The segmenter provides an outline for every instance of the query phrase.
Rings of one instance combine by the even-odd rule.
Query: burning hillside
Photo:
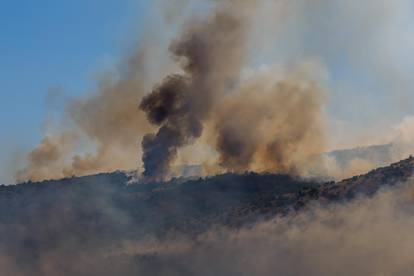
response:
[[[414,261],[414,245],[411,238],[414,227],[413,181],[414,157],[405,159],[413,149],[414,117],[400,111],[408,101],[400,90],[413,91],[404,76],[407,72],[396,74],[397,66],[388,60],[391,51],[405,54],[394,59],[405,60],[407,56],[389,36],[395,26],[405,25],[399,19],[408,8],[404,1],[363,2],[355,1],[248,0],[198,1],[185,1],[156,1],[162,28],[149,19],[137,44],[112,70],[99,77],[93,93],[77,98],[65,98],[53,131],[47,128],[39,144],[24,154],[24,162],[12,165],[16,184],[0,186],[0,275],[22,276],[199,275],[411,275]],[[382,119],[392,101],[396,114]],[[392,96],[380,94],[377,85],[386,90],[397,91]],[[370,89],[376,92],[373,97],[364,98]],[[370,110],[375,103],[381,115]],[[389,46],[378,33],[388,38]]]

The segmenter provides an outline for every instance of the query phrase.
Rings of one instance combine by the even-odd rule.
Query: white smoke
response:
[[[210,232],[194,241],[181,238],[171,239],[165,242],[152,240],[136,244],[130,243],[113,254],[151,255],[159,267],[151,266],[153,275],[160,275],[161,267],[170,264],[169,275],[313,275],[317,276],[330,275],[412,275],[414,256],[414,244],[411,237],[414,230],[414,187],[411,183],[393,189],[383,190],[372,198],[361,198],[350,203],[325,206],[316,205],[301,213],[258,224],[251,228],[238,231],[223,230]],[[141,265],[147,267],[145,260]]]

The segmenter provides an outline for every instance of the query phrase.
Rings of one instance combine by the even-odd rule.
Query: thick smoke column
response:
[[[218,167],[214,172],[251,170],[296,173],[302,173],[309,156],[321,152],[323,147],[322,122],[323,91],[315,82],[314,78],[300,72],[307,70],[299,69],[288,70],[283,76],[270,72],[266,74],[254,74],[246,81],[242,70],[249,67],[249,57],[260,49],[249,49],[252,33],[248,31],[259,21],[256,12],[265,1],[257,1],[252,4],[241,4],[228,0],[225,5],[219,5],[213,14],[205,21],[190,21],[181,37],[171,45],[171,52],[176,60],[181,64],[183,73],[170,75],[148,95],[141,100],[140,108],[146,113],[148,120],[160,128],[156,134],[149,134],[144,137],[142,144],[143,150],[144,178],[148,180],[161,180],[166,178],[180,148],[192,143],[203,134],[212,138],[207,141],[219,154]],[[308,66],[309,71],[319,71],[316,67]]]
[[[144,176],[148,179],[154,180],[165,178],[172,160],[176,157],[179,148],[190,143],[196,138],[201,136],[203,129],[203,124],[217,100],[233,83],[239,75],[244,56],[243,49],[247,24],[244,8],[245,4],[220,5],[221,9],[205,21],[194,21],[189,24],[180,39],[171,45],[171,51],[177,61],[181,62],[183,73],[169,76],[147,96],[141,101],[140,108],[145,111],[150,122],[161,127],[156,134],[149,134],[144,137],[142,144],[143,148]]]
[[[157,39],[144,38],[138,49],[120,63],[119,70],[99,81],[97,92],[87,98],[70,101],[66,104],[62,129],[57,133],[48,134],[41,144],[27,156],[27,165],[16,174],[17,181],[50,179],[124,169],[131,170],[141,166],[137,159],[137,144],[141,143],[143,151],[138,153],[143,162],[144,169],[143,176],[147,181],[162,180],[171,176],[172,166],[181,166],[188,162],[175,163],[178,154],[182,157],[182,147],[193,145],[207,148],[195,164],[203,165],[205,174],[233,171],[238,172],[247,170],[298,173],[303,173],[308,165],[309,157],[323,151],[322,112],[324,94],[313,74],[320,69],[311,66],[307,69],[311,74],[298,73],[305,60],[290,63],[292,68],[286,69],[286,64],[271,60],[282,68],[282,72],[260,72],[252,60],[261,50],[272,33],[256,31],[267,25],[276,24],[276,20],[260,17],[264,9],[269,10],[269,1],[229,1],[214,2],[212,9],[200,19],[187,20],[178,38],[171,43],[164,41],[169,47],[169,51],[159,44]],[[246,78],[246,72],[250,70],[255,73]],[[92,151],[86,150],[90,145],[94,146]],[[173,60],[167,58],[168,51]],[[141,103],[137,109],[138,98]]]

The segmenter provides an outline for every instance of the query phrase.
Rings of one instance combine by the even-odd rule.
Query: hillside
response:
[[[34,183],[30,182],[11,186],[0,186],[0,222],[7,224],[19,224],[28,225],[56,217],[65,219],[69,225],[74,221],[80,227],[90,228],[103,227],[105,232],[122,234],[137,235],[137,230],[131,230],[131,225],[136,225],[140,232],[153,231],[160,233],[171,229],[187,231],[189,226],[192,230],[200,231],[214,224],[237,225],[260,218],[284,213],[292,209],[297,209],[309,200],[320,199],[324,202],[349,199],[360,193],[365,194],[372,194],[385,185],[392,185],[407,180],[413,172],[414,158],[410,158],[388,166],[374,170],[364,175],[356,176],[339,182],[319,183],[315,181],[298,179],[285,175],[246,173],[241,175],[225,174],[202,179],[190,180],[174,179],[165,183],[139,184],[127,185],[131,178],[126,173],[118,172]],[[114,211],[118,216],[113,216]]]
[[[232,229],[239,229],[273,217],[301,210],[310,202],[316,200],[324,204],[352,199],[359,194],[372,195],[382,187],[394,185],[407,180],[412,174],[414,167],[414,158],[410,158],[388,166],[374,170],[369,173],[338,182],[321,183],[298,179],[285,175],[247,173],[242,175],[228,174],[193,180],[174,179],[166,183],[139,184],[127,185],[131,178],[126,173],[117,172],[84,177],[77,177],[60,180],[0,187],[0,253],[13,257],[19,269],[23,269],[25,275],[41,275],[39,265],[45,253],[52,254],[57,250],[78,251],[106,252],[109,248],[116,248],[126,242],[139,241],[150,236],[164,238],[173,235],[195,236],[208,230],[224,227]],[[71,271],[61,275],[88,275]]]

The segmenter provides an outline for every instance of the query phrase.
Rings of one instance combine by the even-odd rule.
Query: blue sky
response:
[[[2,0],[0,6],[0,51],[1,55],[0,76],[0,108],[2,116],[0,116],[1,139],[0,148],[0,167],[5,170],[10,157],[17,151],[27,150],[39,142],[42,136],[41,126],[47,111],[45,99],[50,88],[61,87],[67,95],[76,96],[93,87],[95,83],[92,78],[93,74],[102,70],[121,55],[132,43],[136,42],[131,39],[131,32],[136,32],[135,40],[139,38],[140,25],[144,22],[147,15],[148,1],[126,0],[72,0],[68,1],[54,0],[24,1],[18,0]],[[0,177],[0,182],[5,179]]]

